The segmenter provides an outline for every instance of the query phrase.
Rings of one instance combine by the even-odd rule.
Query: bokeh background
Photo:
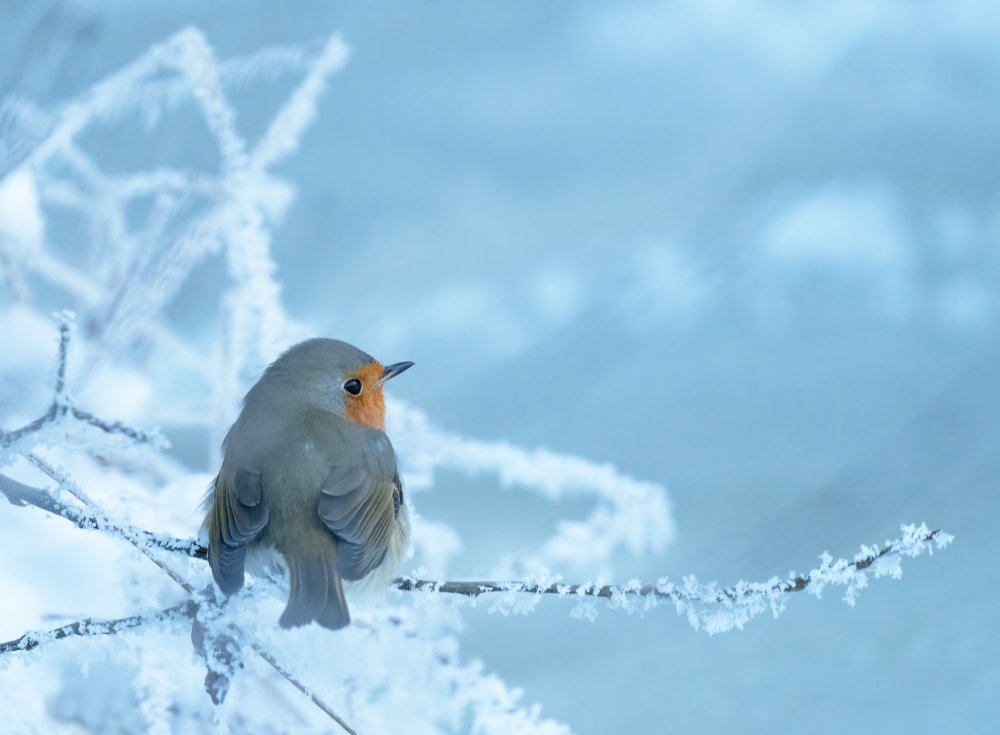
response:
[[[572,621],[560,605],[541,605],[532,616],[505,618],[477,608],[464,613],[463,648],[577,732],[996,732],[1000,726],[999,572],[1000,384],[1000,13],[988,2],[701,2],[541,3],[139,2],[7,0],[0,7],[0,92],[55,108],[183,26],[197,25],[223,58],[282,43],[309,43],[337,29],[352,50],[347,67],[334,78],[301,148],[278,170],[295,191],[274,229],[273,250],[287,310],[318,333],[350,340],[385,360],[418,363],[393,390],[453,431],[587,456],[669,486],[679,534],[663,555],[617,560],[623,577],[695,574],[725,583],[807,569],[824,548],[839,557],[897,534],[899,523],[925,521],[957,536],[946,554],[908,564],[901,582],[873,585],[852,609],[831,597],[797,600],[784,615],[720,637],[696,633],[671,613]],[[507,493],[475,492],[467,478],[445,478],[417,503],[424,517],[444,519],[461,531],[465,546],[448,571],[462,579],[526,544],[566,508]],[[184,112],[154,136],[113,125],[88,135],[87,149],[124,171],[163,156],[191,168],[217,163],[212,143]],[[205,316],[225,282],[225,264],[213,258],[200,265],[168,308],[174,328],[209,353],[219,325]],[[265,126],[281,95],[264,80],[233,95],[241,127],[251,137]],[[175,458],[208,474],[217,458],[205,429],[165,425]],[[54,223],[47,234],[71,252],[73,233]]]

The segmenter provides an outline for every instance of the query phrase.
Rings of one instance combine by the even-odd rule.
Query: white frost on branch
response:
[[[819,598],[827,586],[839,586],[844,588],[843,600],[851,607],[855,604],[859,591],[866,588],[870,580],[885,577],[898,580],[902,575],[901,561],[946,548],[954,539],[950,534],[931,531],[924,523],[917,525],[901,525],[901,538],[887,542],[882,547],[863,545],[853,560],[835,559],[825,551],[820,557],[820,565],[801,577],[794,574],[784,581],[773,578],[764,583],[739,582],[732,588],[721,590],[716,583],[702,584],[693,576],[684,577],[682,584],[675,585],[665,578],[656,584],[657,591],[670,597],[679,615],[685,615],[695,630],[703,630],[711,635],[736,629],[742,630],[745,624],[761,613],[769,612],[776,618],[784,611],[789,593],[802,588]]]
[[[853,607],[860,590],[865,589],[871,579],[887,577],[898,580],[902,575],[901,559],[933,553],[950,545],[954,537],[939,530],[931,530],[923,523],[918,525],[901,525],[901,538],[883,543],[881,547],[864,545],[853,560],[833,559],[827,552],[820,556],[821,565],[804,575],[792,574],[784,580],[774,577],[765,582],[740,581],[729,587],[722,587],[716,582],[702,583],[693,575],[684,576],[678,585],[665,577],[650,585],[633,578],[623,584],[606,584],[602,579],[580,584],[565,583],[560,576],[530,576],[522,580],[502,582],[490,581],[447,582],[402,578],[396,581],[397,589],[431,594],[449,594],[470,599],[474,605],[480,597],[489,597],[489,612],[505,615],[533,612],[543,596],[554,596],[575,602],[571,616],[593,621],[599,613],[598,600],[605,600],[607,607],[641,615],[661,605],[671,606],[697,630],[713,634],[739,629],[759,614],[769,611],[776,618],[784,611],[789,595],[806,590],[819,598],[825,588],[832,585],[845,587],[843,600]]]

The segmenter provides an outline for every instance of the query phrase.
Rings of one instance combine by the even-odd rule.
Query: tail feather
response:
[[[316,619],[321,626],[334,630],[346,627],[350,622],[350,616],[343,590],[342,581],[334,567],[330,565],[330,582],[326,607]]]
[[[349,624],[350,618],[340,578],[334,561],[321,554],[313,555],[302,555],[288,554],[286,559],[290,580],[290,590],[287,606],[279,621],[282,627],[287,628],[305,625],[314,620],[324,627],[331,629],[343,628]]]

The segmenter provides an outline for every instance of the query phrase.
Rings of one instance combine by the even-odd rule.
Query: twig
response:
[[[184,540],[164,534],[156,534],[126,523],[119,522],[104,514],[69,505],[59,500],[44,490],[20,483],[0,473],[0,494],[4,495],[10,503],[16,506],[30,505],[62,517],[83,530],[108,531],[120,537],[131,539],[171,552],[177,552],[197,558],[205,558],[207,550],[194,540]]]
[[[34,632],[26,633],[17,639],[0,643],[0,654],[30,651],[49,642],[75,636],[91,636],[115,634],[130,629],[175,618],[193,617],[196,605],[191,599],[151,614],[139,614],[111,620],[95,620],[90,618],[72,623],[44,632]]]
[[[106,421],[87,411],[71,406],[68,412],[78,420],[109,434],[121,435],[137,443],[147,443],[156,445],[165,441],[163,437],[156,431],[146,432],[127,425],[119,421]]]
[[[59,341],[56,379],[53,400],[44,414],[26,425],[8,432],[0,431],[0,449],[7,449],[28,435],[38,432],[46,425],[68,415],[109,434],[122,435],[137,443],[161,444],[164,440],[157,432],[146,432],[129,426],[119,421],[106,421],[87,411],[75,407],[67,391],[66,378],[69,346],[73,329],[74,315],[68,311],[63,311],[58,314],[59,326]]]
[[[616,596],[651,597],[664,600],[703,603],[726,603],[761,594],[759,587],[742,589],[728,587],[711,596],[695,594],[676,588],[664,589],[658,585],[647,584],[637,585],[553,584],[545,585],[512,581],[438,581],[401,577],[393,580],[392,586],[401,591],[427,591],[475,598],[485,594],[517,592],[528,594],[545,594],[563,596],[579,596],[610,599]],[[809,574],[792,577],[769,586],[766,591],[777,593],[790,593],[803,591],[813,582]],[[879,559],[898,552],[897,544],[890,543],[870,555],[860,558],[848,565],[857,572],[869,567]],[[933,541],[941,532],[939,528],[921,535],[919,540],[924,543]]]
[[[59,341],[57,377],[55,388],[55,402],[58,403],[60,398],[64,397],[66,393],[66,374],[68,358],[68,350],[76,315],[69,311],[65,310],[58,314],[60,335]]]

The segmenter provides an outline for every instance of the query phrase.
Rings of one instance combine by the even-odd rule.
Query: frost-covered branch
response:
[[[399,577],[395,582],[396,588],[405,591],[428,591],[474,597],[492,593],[506,593],[512,591],[530,594],[551,594],[563,597],[575,595],[611,599],[621,595],[633,597],[651,597],[674,601],[724,604],[757,594],[756,585],[742,582],[732,587],[719,589],[713,592],[691,591],[689,584],[680,589],[662,581],[654,585],[631,582],[626,585],[570,584],[553,583],[548,585],[536,583],[484,581],[438,581]],[[919,527],[903,525],[904,537],[871,552],[869,547],[852,562],[841,560],[824,562],[824,567],[849,568],[856,572],[869,568],[879,560],[889,556],[901,555],[916,556],[921,552],[909,553],[912,546],[934,541],[939,549],[947,546],[953,537],[938,530],[929,531],[925,525]],[[764,583],[768,591],[787,593],[803,591],[812,584],[818,569],[806,575],[790,577],[779,583]],[[824,578],[824,584],[832,581]]]
[[[0,492],[12,505],[19,506],[30,505],[59,516],[69,521],[81,529],[108,532],[115,536],[171,552],[177,552],[197,558],[205,558],[206,549],[193,540],[184,540],[165,534],[156,534],[115,519],[103,513],[66,504],[43,489],[22,484],[5,475],[0,474]]]
[[[115,634],[131,629],[181,618],[191,618],[194,614],[197,605],[190,599],[171,607],[148,614],[138,614],[111,620],[95,620],[90,618],[72,623],[47,631],[26,633],[17,639],[0,643],[0,654],[30,651],[47,643],[70,637],[94,636]]]
[[[630,613],[644,612],[665,602],[674,604],[678,614],[685,614],[693,628],[712,634],[742,628],[747,621],[768,610],[776,617],[784,610],[787,594],[808,590],[818,598],[827,585],[845,586],[844,601],[853,606],[859,591],[867,587],[869,579],[887,576],[897,580],[902,574],[900,562],[903,557],[915,557],[947,547],[953,540],[952,535],[920,525],[901,525],[902,536],[881,546],[863,546],[853,560],[835,559],[826,553],[822,554],[820,566],[803,575],[792,575],[783,580],[775,578],[759,583],[741,581],[730,587],[721,587],[715,582],[701,583],[693,576],[685,576],[680,586],[663,577],[653,585],[632,580],[620,586],[596,583],[576,584],[542,581],[497,582],[493,581],[449,582],[403,578],[395,580],[394,586],[401,591],[423,591],[458,595],[474,598],[487,594],[503,594],[506,598],[490,609],[505,614],[531,611],[541,595],[556,595],[562,598],[577,599],[580,604],[573,615],[593,619],[597,611],[586,598],[602,598]],[[526,605],[521,596],[526,594],[535,597]]]
[[[820,566],[807,573],[758,583],[741,581],[729,587],[721,587],[715,582],[701,583],[693,576],[685,576],[680,585],[663,578],[652,584],[632,580],[619,586],[599,583],[569,584],[554,580],[500,581],[443,581],[400,577],[391,584],[399,592],[425,592],[475,598],[486,595],[504,595],[491,609],[503,613],[526,612],[533,608],[542,595],[554,595],[581,603],[573,614],[592,619],[598,611],[592,605],[592,599],[604,599],[628,612],[643,612],[664,603],[672,603],[679,614],[685,614],[693,627],[711,634],[739,628],[762,612],[769,611],[776,617],[783,611],[788,594],[807,590],[818,597],[828,585],[845,586],[844,600],[853,606],[859,591],[867,586],[870,579],[884,577],[900,578],[902,572],[900,562],[903,557],[915,557],[947,547],[953,540],[952,535],[920,525],[901,525],[902,537],[879,546],[863,546],[853,560],[837,559],[823,553]],[[106,517],[63,504],[41,489],[26,486],[0,474],[0,491],[15,505],[30,504],[63,517],[82,528],[101,530],[114,528],[121,536],[151,545],[163,550],[202,559],[207,557],[207,549],[198,542],[150,532],[127,524],[115,523]]]
[[[74,406],[67,390],[66,379],[68,355],[75,317],[72,312],[63,311],[58,314],[59,326],[59,340],[56,378],[53,399],[48,409],[43,415],[22,427],[6,432],[0,431],[0,449],[8,449],[25,437],[38,432],[46,425],[54,422],[67,415],[109,434],[115,434],[124,436],[136,443],[148,443],[161,446],[165,440],[156,432],[146,432],[132,427],[118,421],[107,421]]]

